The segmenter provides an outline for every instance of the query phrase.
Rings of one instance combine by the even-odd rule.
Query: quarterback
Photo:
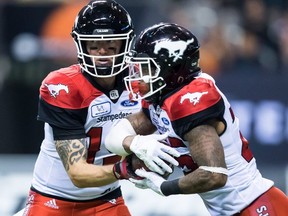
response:
[[[113,124],[139,110],[141,106],[140,101],[130,102],[123,80],[128,71],[124,61],[134,39],[134,28],[129,14],[121,5],[112,0],[95,0],[83,7],[76,18],[71,34],[77,47],[78,57],[78,63],[52,72],[44,79],[40,88],[38,119],[44,122],[44,137],[38,157],[35,165],[31,187],[24,211],[24,215],[58,216],[104,216],[108,215],[115,216],[130,216],[130,213],[123,199],[119,182],[121,171],[121,165],[126,161],[120,161],[120,157],[108,151],[104,145],[104,140]]]

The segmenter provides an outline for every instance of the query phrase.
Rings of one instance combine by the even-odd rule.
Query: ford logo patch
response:
[[[138,101],[135,101],[125,100],[121,102],[121,105],[125,107],[129,107],[136,106],[138,103]]]
[[[169,125],[169,120],[167,118],[163,117],[162,118],[161,117],[162,121],[165,125]]]

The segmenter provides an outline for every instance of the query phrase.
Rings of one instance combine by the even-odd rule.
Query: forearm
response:
[[[137,134],[144,135],[148,135],[153,133],[157,130],[156,128],[143,112],[138,112],[140,113],[133,114],[127,117],[127,118],[131,124],[134,129],[136,133]]]
[[[195,162],[199,165],[198,169],[181,178],[179,181],[179,186],[181,190],[185,193],[200,193],[216,189],[225,185],[227,179],[228,171],[226,167],[223,147],[222,146],[221,141],[215,128],[209,125],[201,125],[189,131],[185,136],[185,138],[189,143],[189,147],[191,156]]]
[[[226,182],[226,180],[227,176],[225,174],[221,173],[216,173],[210,172],[202,169],[198,169],[193,172],[189,174],[178,179],[166,181],[163,182],[161,186],[162,193],[167,196],[169,195],[176,194],[194,194],[201,193],[213,190],[218,188],[224,186],[224,185],[220,183]]]
[[[56,140],[55,143],[57,151],[62,161],[64,167],[71,180],[75,186],[80,187],[94,187],[106,185],[115,181],[116,179],[113,173],[113,165],[99,166],[93,164],[89,164],[86,162],[88,153],[85,147],[87,139],[83,138],[82,139],[66,140]]]
[[[220,173],[216,173],[210,172],[202,169],[198,169],[191,173],[179,179],[179,187],[183,194],[189,194],[206,192],[212,190],[216,189],[223,186],[226,181],[227,176],[224,174]]]
[[[68,174],[69,174],[70,178],[74,185],[80,188],[91,187],[98,187],[106,185],[114,182],[117,180],[113,173],[113,165],[109,165],[101,166],[90,164],[84,163],[73,167]]]
[[[131,153],[133,152],[130,150],[130,146],[135,136],[128,136],[123,140],[123,144],[122,142],[124,148],[126,152]]]

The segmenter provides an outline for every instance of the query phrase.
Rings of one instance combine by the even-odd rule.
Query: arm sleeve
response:
[[[123,141],[127,136],[136,135],[136,133],[130,122],[125,118],[123,119],[122,119],[113,127],[111,129],[107,135],[105,139],[105,146],[109,151],[121,156],[127,156],[129,153],[125,151],[125,150],[122,143],[123,143]]]

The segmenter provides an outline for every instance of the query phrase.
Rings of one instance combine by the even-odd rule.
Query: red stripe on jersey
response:
[[[174,94],[165,100],[164,104],[163,104],[162,108],[167,111],[167,113],[171,121],[173,121],[187,116],[192,115],[211,107],[221,100],[221,96],[214,84],[212,80],[201,78],[197,78]]]
[[[87,107],[94,98],[103,94],[93,86],[84,76],[81,72],[79,65],[72,65],[72,66],[65,68],[52,72],[44,79],[40,88],[40,94],[41,98],[51,105],[63,108],[72,109],[78,109]]]

